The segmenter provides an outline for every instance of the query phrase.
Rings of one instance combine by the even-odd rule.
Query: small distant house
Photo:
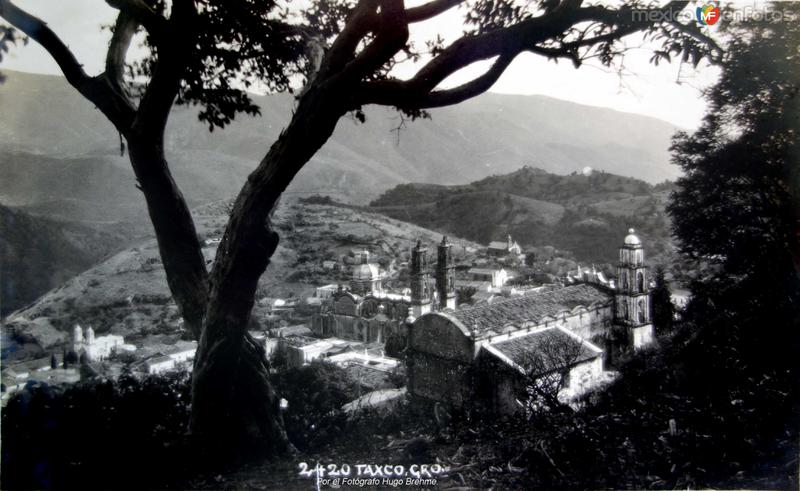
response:
[[[153,374],[163,373],[168,371],[177,370],[189,369],[196,353],[197,345],[196,341],[187,342],[185,341],[179,341],[175,346],[166,351],[163,355],[155,357],[147,361],[145,365],[148,373]]]
[[[518,243],[512,239],[512,238],[509,234],[505,242],[495,241],[490,242],[487,248],[487,255],[498,257],[504,257],[510,255],[520,255],[522,250]]]
[[[167,356],[161,356],[150,359],[146,363],[147,374],[158,374],[167,372],[175,368],[175,361],[171,358]]]
[[[315,288],[315,296],[322,299],[326,299],[331,297],[338,289],[338,284],[330,284],[322,286]]]
[[[512,278],[505,269],[475,268],[471,268],[467,273],[471,276],[472,280],[477,281],[490,282],[492,287],[497,288],[505,286],[508,280]]]

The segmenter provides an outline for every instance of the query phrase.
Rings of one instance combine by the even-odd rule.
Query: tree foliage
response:
[[[731,316],[758,318],[761,325],[770,325],[769,336],[791,332],[800,302],[798,282],[798,213],[800,202],[798,135],[800,131],[800,51],[800,24],[788,21],[786,17],[765,16],[724,26],[724,32],[729,41],[721,79],[708,95],[709,112],[696,134],[679,134],[674,143],[674,161],[682,167],[686,176],[679,179],[668,210],[674,220],[674,230],[681,252],[707,273],[692,286],[690,311],[703,318]],[[771,8],[800,15],[798,4],[780,3]]]
[[[665,276],[665,269],[663,265],[657,265],[654,270],[654,286],[651,292],[651,299],[653,326],[658,334],[662,334],[670,332],[673,326],[675,312],[671,297],[670,285]]]

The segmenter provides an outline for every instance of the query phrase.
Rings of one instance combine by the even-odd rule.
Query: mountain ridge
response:
[[[341,119],[332,138],[299,174],[289,189],[289,193],[313,193],[325,188],[347,202],[366,203],[394,185],[410,181],[463,184],[497,173],[506,173],[527,164],[566,174],[587,165],[656,182],[677,176],[679,170],[670,164],[667,149],[675,126],[654,118],[568,102],[544,96],[518,96],[488,93],[459,105],[431,111],[432,118],[405,124],[394,110],[378,107],[365,107],[367,122],[363,125],[348,117]],[[119,135],[100,113],[70,87],[63,78],[3,70],[8,79],[0,87],[0,103],[4,108],[4,117],[0,121],[0,157],[10,152],[38,157],[99,160],[92,168],[109,164],[132,176],[125,157],[120,155]],[[289,121],[294,101],[289,95],[253,96],[263,113],[260,119],[239,115],[229,128],[211,133],[196,118],[198,108],[178,106],[171,115],[166,135],[167,158],[193,206],[237,194],[246,177]],[[214,181],[216,189],[194,190],[194,184]],[[0,186],[0,202],[7,202],[13,191]],[[0,173],[7,171],[0,163]]]

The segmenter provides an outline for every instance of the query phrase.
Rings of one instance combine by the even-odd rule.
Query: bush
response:
[[[65,387],[34,383],[11,398],[2,415],[2,462],[0,486],[4,489],[138,489],[180,482],[195,464],[185,438],[189,417],[190,383],[187,375],[174,374],[167,377],[150,377],[140,380],[125,374],[118,381],[92,380]]]
[[[354,381],[348,376],[345,370],[333,364],[321,361],[317,361],[299,368],[295,367],[280,371],[274,377],[273,382],[278,393],[290,403],[284,415],[284,421],[290,441],[301,450],[305,450],[316,444],[327,442],[329,438],[337,435],[342,421],[341,407],[358,396]]]

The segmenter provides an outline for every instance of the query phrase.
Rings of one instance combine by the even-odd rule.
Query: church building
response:
[[[455,267],[452,261],[452,245],[445,236],[437,248],[437,262],[434,280],[429,273],[428,248],[419,241],[411,250],[410,294],[386,292],[381,285],[381,274],[377,265],[368,263],[365,258],[366,254],[361,254],[362,264],[354,268],[349,291],[341,286],[322,303],[320,313],[312,319],[312,331],[318,337],[333,337],[367,343],[385,343],[391,336],[403,341],[400,350],[405,344],[408,323],[421,315],[438,310],[456,308]]]
[[[559,370],[569,382],[565,387],[564,399],[574,398],[600,381],[603,375],[604,357],[615,349],[614,340],[622,338],[632,350],[642,348],[653,341],[653,328],[650,322],[648,279],[641,242],[631,228],[620,249],[617,276],[618,290],[596,283],[579,283],[510,299],[456,310],[446,308],[434,311],[422,304],[412,306],[416,319],[410,328],[407,352],[408,392],[414,396],[429,400],[458,405],[474,397],[475,375],[485,366],[501,366],[499,378],[488,384],[488,398],[498,412],[508,413],[519,409],[526,377],[531,375],[526,362],[540,347],[557,344],[577,356],[565,359],[563,364],[554,363],[546,370]]]

